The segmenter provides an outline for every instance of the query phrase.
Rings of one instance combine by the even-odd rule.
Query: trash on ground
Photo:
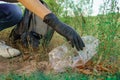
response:
[[[97,50],[96,50],[99,44],[99,40],[96,38],[92,36],[84,36],[86,37],[82,37],[82,41],[83,40],[85,44],[85,49],[84,47],[83,51],[78,51],[74,48],[70,47],[72,46],[68,44],[65,44],[61,46],[59,46],[51,51],[49,54],[49,59],[50,63],[52,66],[52,67],[55,71],[56,72],[61,72],[65,71],[65,68],[74,68],[78,66],[82,66],[86,64],[97,52]]]
[[[21,54],[19,50],[11,47],[11,46],[6,45],[4,41],[0,41],[0,56],[4,57],[5,58],[9,58],[17,56]]]

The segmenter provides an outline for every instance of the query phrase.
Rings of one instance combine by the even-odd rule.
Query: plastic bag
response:
[[[65,68],[72,67],[70,68],[74,68],[78,66],[82,66],[83,65],[93,57],[97,52],[96,48],[97,48],[99,44],[99,40],[92,36],[84,36],[86,37],[82,37],[82,41],[83,40],[85,44],[85,49],[84,47],[83,51],[78,51],[75,49],[70,46],[72,45],[66,44],[65,44],[54,49],[49,53],[49,60],[52,66],[52,67],[55,71],[56,72],[61,72],[65,71]]]

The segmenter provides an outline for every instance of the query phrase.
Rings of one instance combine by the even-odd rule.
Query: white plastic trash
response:
[[[84,36],[86,37],[82,37],[82,41],[83,40],[85,44],[85,49],[84,47],[83,51],[78,51],[77,50],[78,56],[75,57],[75,56],[72,58],[73,62],[72,67],[82,66],[83,65],[89,61],[97,52],[97,48],[99,44],[99,40],[92,36]]]
[[[82,41],[83,40],[85,44],[85,49],[84,47],[83,51],[77,51],[77,50],[70,47],[72,45],[65,44],[61,46],[59,46],[52,50],[49,54],[49,60],[51,64],[53,69],[54,69],[55,72],[62,72],[66,70],[64,69],[69,67],[73,68],[79,66],[85,65],[85,63],[89,61],[97,52],[97,50],[96,50],[99,44],[99,40],[96,38],[92,36],[84,36],[86,37],[82,37]]]
[[[6,45],[4,41],[0,41],[0,56],[4,57],[5,58],[9,58],[17,56],[21,54],[19,50],[11,47],[11,46]]]
[[[51,64],[53,69],[57,72],[63,72],[65,67],[69,67],[72,66],[72,62],[71,64],[72,59],[70,55],[67,55],[68,49],[67,47],[63,45],[64,46],[60,46],[52,50],[49,54],[49,60]]]

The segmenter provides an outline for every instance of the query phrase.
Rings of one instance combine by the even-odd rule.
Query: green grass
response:
[[[27,76],[23,75],[19,75],[11,73],[6,75],[0,75],[0,80],[119,80],[120,78],[120,73],[112,74],[104,73],[106,74],[99,75],[95,74],[97,75],[86,75],[78,73],[66,73],[52,74],[46,74],[39,72],[35,72],[37,73],[32,73],[31,75]]]

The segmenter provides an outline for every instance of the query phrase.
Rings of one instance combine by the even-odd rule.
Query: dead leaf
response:
[[[111,72],[109,69],[101,65],[97,65],[97,69],[100,71]]]
[[[84,74],[85,74],[89,75],[93,73],[90,71],[91,70],[85,69],[87,70],[81,69],[79,71]]]
[[[30,56],[31,55],[24,55],[23,58],[24,61],[28,60]]]

